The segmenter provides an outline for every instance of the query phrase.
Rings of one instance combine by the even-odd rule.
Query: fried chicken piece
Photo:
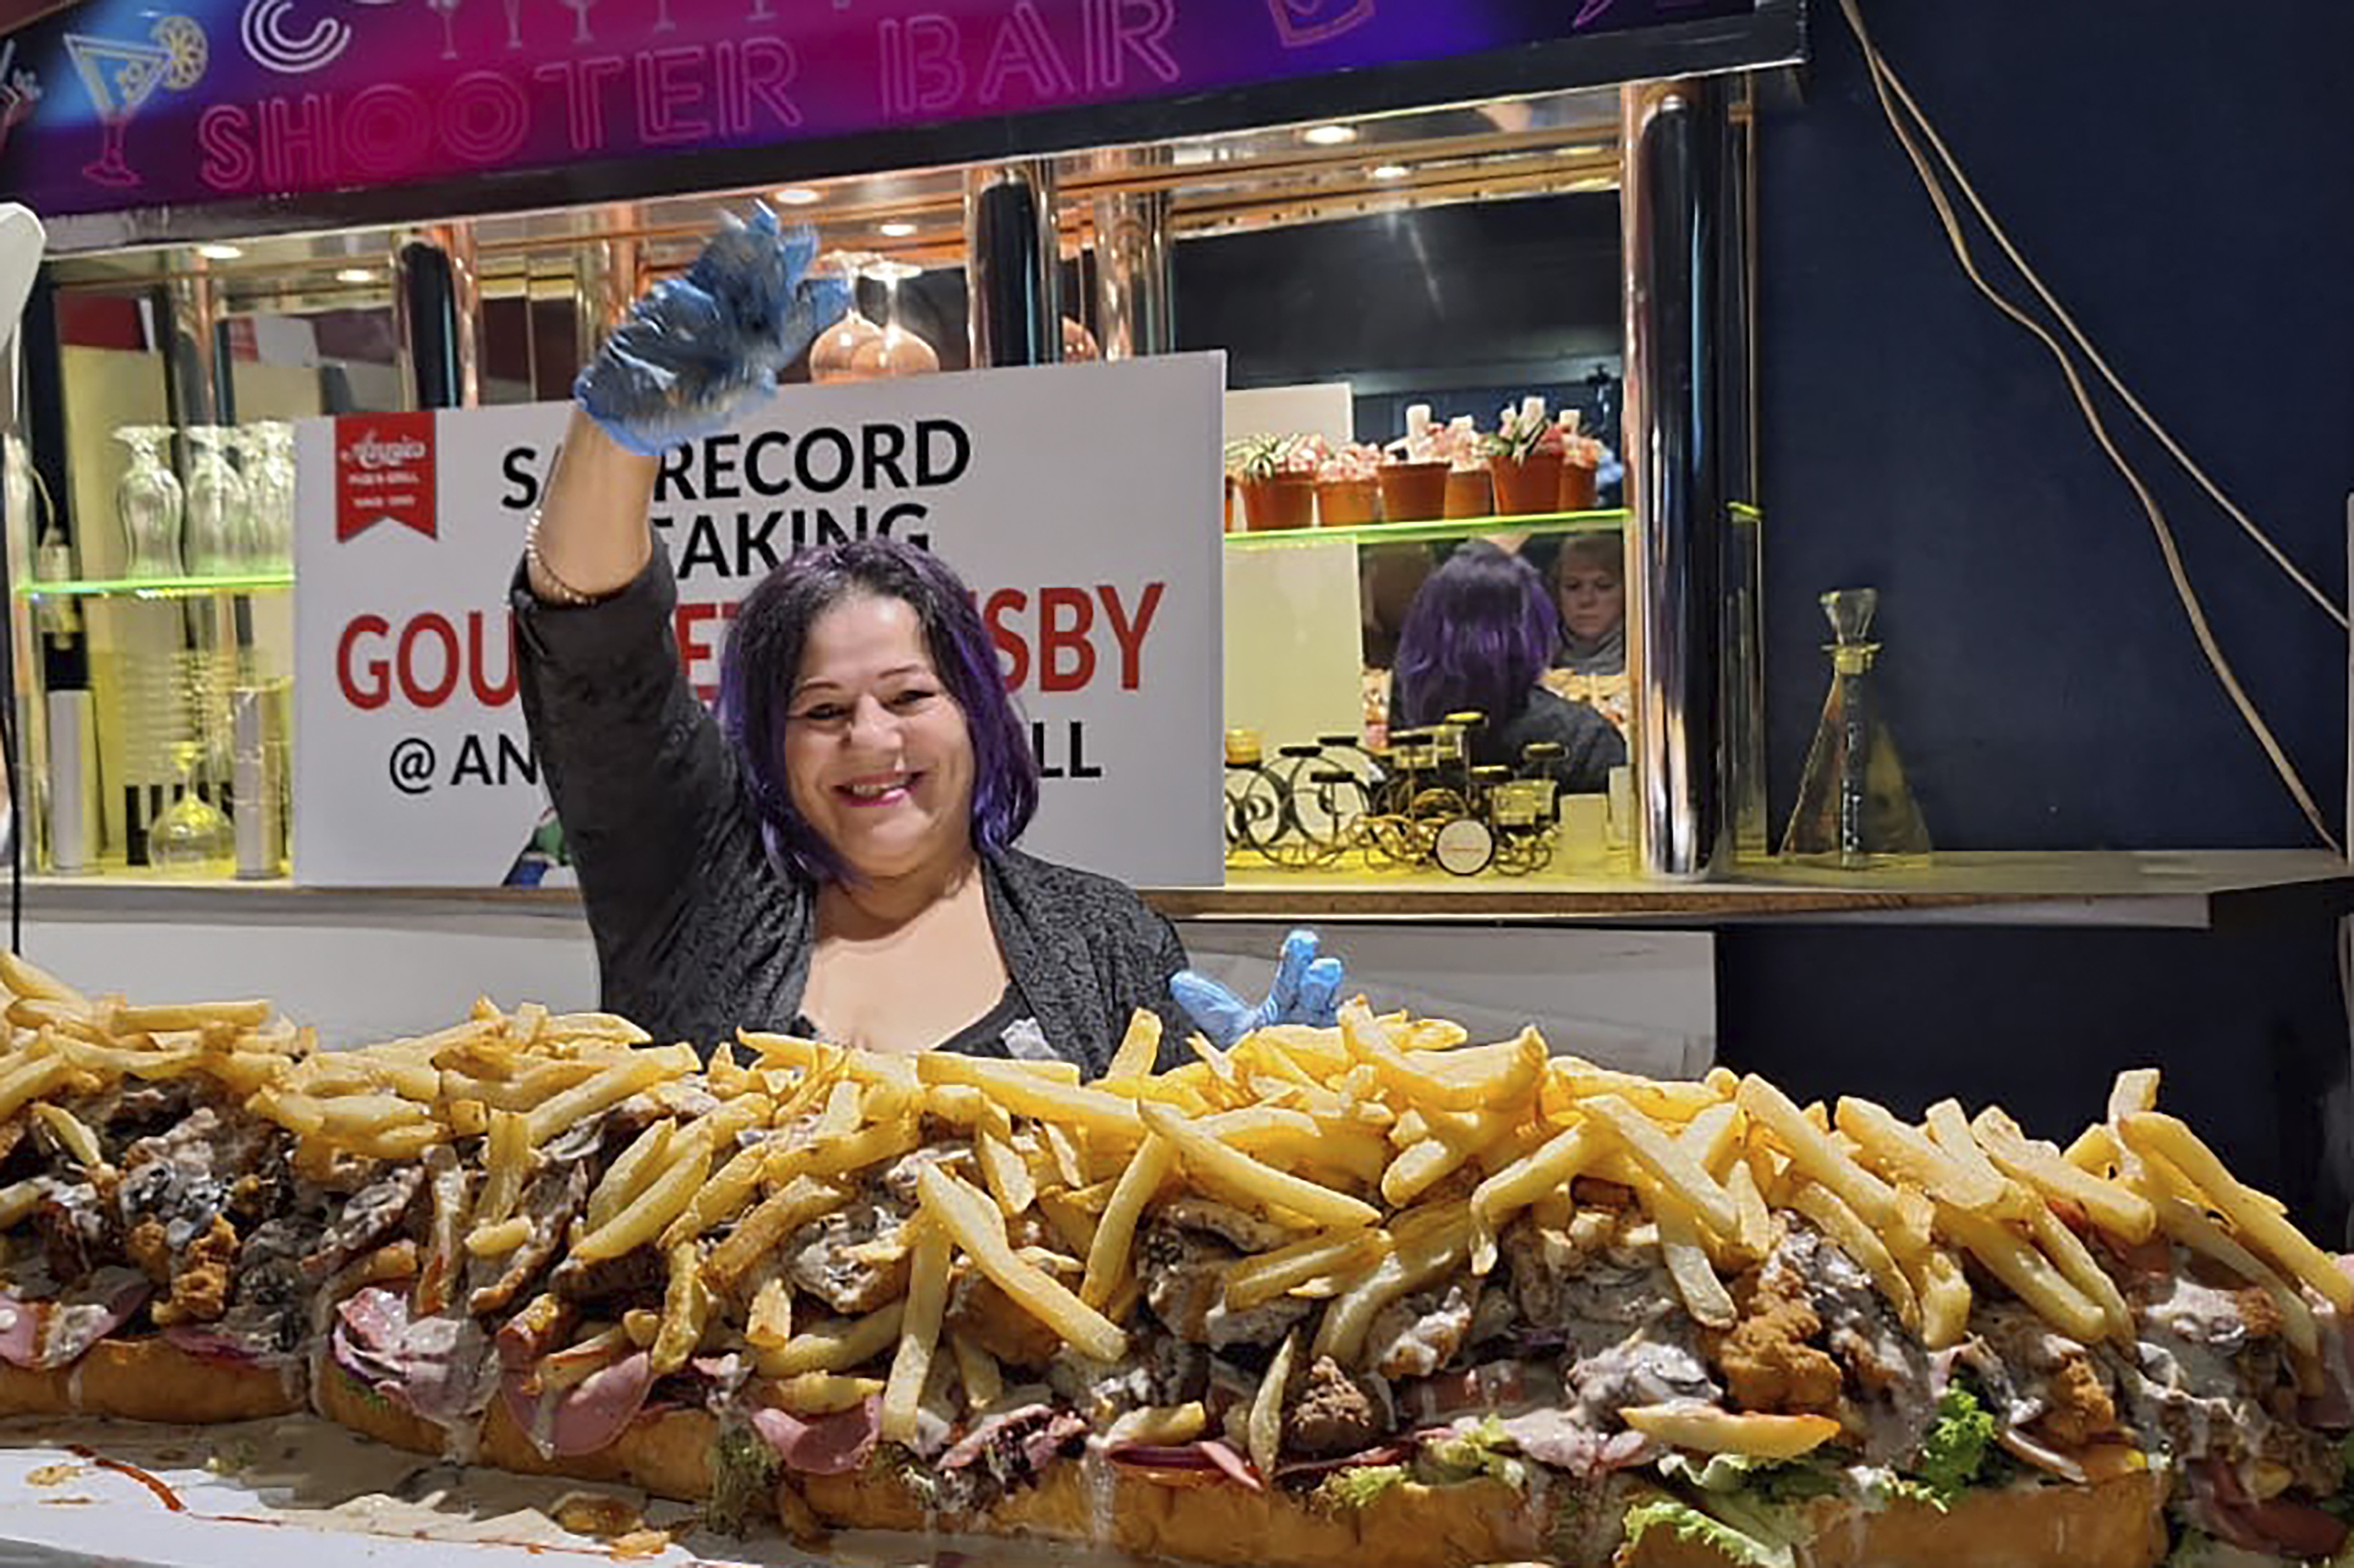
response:
[[[217,1214],[209,1230],[187,1247],[171,1278],[169,1299],[151,1309],[154,1319],[159,1327],[184,1322],[209,1322],[217,1320],[225,1312],[240,1244],[234,1227],[225,1216]]]
[[[1712,1353],[1735,1405],[1745,1410],[1774,1412],[1828,1412],[1835,1407],[1841,1394],[1842,1374],[1837,1361],[1809,1342],[1821,1334],[1822,1325],[1808,1297],[1804,1281],[1794,1271],[1759,1266],[1736,1278],[1733,1290],[1740,1317],[1734,1327],[1717,1340]]]
[[[173,1258],[165,1227],[160,1219],[150,1216],[133,1228],[126,1238],[125,1250],[130,1260],[158,1285],[167,1285],[171,1279]]]
[[[2278,1339],[2284,1331],[2285,1324],[2277,1304],[2270,1293],[2261,1287],[2249,1287],[2233,1292],[2234,1306],[2246,1326],[2247,1336],[2252,1340]]]
[[[2040,1423],[2042,1429],[2053,1441],[2077,1448],[2117,1429],[2117,1414],[2113,1398],[2087,1355],[2077,1353],[2067,1356],[2047,1378],[2045,1393],[2048,1407]]]

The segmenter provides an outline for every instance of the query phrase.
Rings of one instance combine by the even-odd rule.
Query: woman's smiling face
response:
[[[811,626],[788,706],[782,744],[792,806],[860,880],[879,881],[907,875],[970,853],[974,758],[966,717],[940,678],[914,607],[896,598],[855,593],[831,605]]]

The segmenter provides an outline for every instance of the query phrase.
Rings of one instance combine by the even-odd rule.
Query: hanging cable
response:
[[[2285,557],[2257,526],[2226,499],[2116,380],[1977,199],[1916,103],[1904,91],[1864,27],[1856,0],[1840,0],[1842,12],[1861,50],[1879,102],[1894,137],[1916,171],[1963,272],[1988,302],[2036,338],[2052,355],[2094,438],[2140,503],[2150,523],[2175,591],[2210,667],[2315,832],[2333,853],[2344,853],[2300,775],[2240,682],[2212,630],[2180,555],[2175,535],[2161,505],[2115,442],[2069,353],[2053,334],[1993,287],[1982,274],[1951,197],[1899,111],[1898,102],[1913,116],[2009,259],[2143,420],[2296,581],[2344,628],[2349,618]]]

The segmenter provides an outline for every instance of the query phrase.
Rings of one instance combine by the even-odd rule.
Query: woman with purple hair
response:
[[[1436,724],[1450,713],[1477,710],[1487,721],[1470,738],[1473,763],[1522,766],[1524,748],[1532,743],[1556,742],[1564,750],[1547,768],[1564,792],[1598,792],[1606,789],[1609,770],[1628,761],[1624,741],[1607,720],[1587,705],[1567,702],[1539,684],[1559,639],[1558,615],[1537,571],[1519,556],[1480,541],[1460,547],[1424,585],[1406,615],[1393,670],[1391,731]]]
[[[642,299],[578,381],[578,408],[514,582],[521,694],[595,936],[605,1003],[656,1035],[708,1047],[743,1026],[782,1029],[895,1053],[940,1048],[1106,1065],[1136,1008],[1165,1016],[1164,1057],[1196,1026],[1220,1039],[1274,1020],[1329,1022],[1342,974],[1304,932],[1288,943],[1275,991],[1256,1008],[1189,971],[1172,927],[1119,883],[1022,853],[1014,845],[1039,804],[1038,769],[970,592],[942,561],[909,545],[879,537],[809,550],[782,564],[742,602],[726,647],[716,715],[689,688],[673,636],[676,583],[648,524],[660,451],[727,423],[847,304],[838,284],[803,279],[815,236],[780,228],[766,211],[721,233],[690,271]]]

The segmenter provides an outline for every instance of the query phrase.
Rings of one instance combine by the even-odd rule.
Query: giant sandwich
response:
[[[2353,1280],[2156,1103],[2156,1074],[2121,1075],[2105,1118],[2063,1149],[2032,1139],[1999,1110],[1939,1103],[1917,1124],[1865,1100],[1802,1108],[1757,1077],[1657,1082],[1552,1055],[1536,1035],[1475,1046],[1455,1026],[1346,1009],[1338,1030],[1268,1029],[1167,1074],[1145,1016],[1099,1083],[1049,1064],[876,1056],[748,1032],[706,1062],[608,1016],[491,1008],[434,1036],[322,1054],[258,1002],[134,1009],[0,959],[12,1039],[0,1065],[0,1213],[9,1285],[0,1303],[0,1409],[207,1421],[308,1405],[384,1441],[501,1467],[616,1480],[705,1504],[714,1522],[1036,1534],[1200,1562],[1327,1568],[1532,1561],[1586,1565],[1968,1563],[2134,1568],[2179,1550],[2241,1561],[2327,1562],[2344,1549]]]

